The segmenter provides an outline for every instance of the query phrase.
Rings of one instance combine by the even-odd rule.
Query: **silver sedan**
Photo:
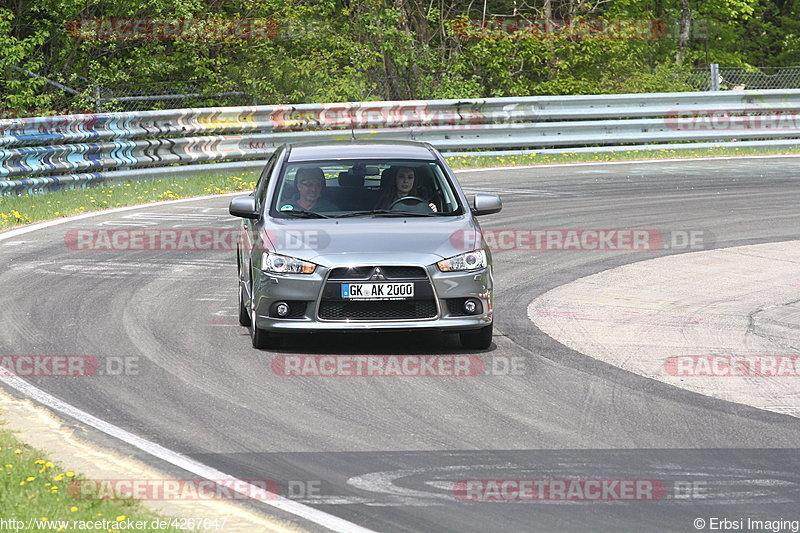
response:
[[[499,212],[502,206],[499,196],[478,193],[469,203],[441,154],[425,143],[385,142],[339,142],[288,145],[278,148],[265,165],[252,195],[233,199],[229,212],[243,219],[243,234],[237,254],[239,269],[239,322],[250,327],[253,346],[260,349],[276,344],[282,333],[318,331],[408,330],[430,328],[459,334],[464,348],[488,349],[492,338],[493,302],[492,259],[475,216]]]

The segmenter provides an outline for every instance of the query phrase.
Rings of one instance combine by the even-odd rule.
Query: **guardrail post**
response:
[[[711,78],[710,91],[720,91],[720,84],[719,65],[716,63],[710,63],[710,74]]]

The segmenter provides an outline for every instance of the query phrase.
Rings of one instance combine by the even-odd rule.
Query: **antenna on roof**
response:
[[[351,137],[351,141],[355,141],[356,139],[354,129],[354,114],[351,111],[350,115],[350,120]],[[349,110],[352,111],[352,108]]]

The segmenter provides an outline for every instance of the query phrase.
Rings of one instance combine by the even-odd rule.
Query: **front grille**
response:
[[[337,320],[393,320],[434,318],[437,313],[435,300],[378,301],[335,301],[327,300],[320,303],[319,315],[320,319]]]
[[[425,269],[417,266],[372,266],[339,267],[332,269],[322,293],[318,315],[321,320],[407,320],[435,318],[438,312],[434,292]],[[342,283],[356,283],[395,282],[411,282],[414,286],[414,298],[402,300],[354,300],[342,298]],[[370,279],[379,267],[384,279],[376,280]]]
[[[427,279],[426,271],[422,268],[418,267],[396,266],[388,266],[386,267],[381,267],[388,280],[389,279]]]
[[[356,267],[352,268],[336,268],[332,270],[328,278],[330,280],[343,280],[362,279],[366,279],[372,274],[373,267]]]
[[[427,275],[425,269],[420,267],[406,266],[379,266],[386,280],[398,280],[427,279]],[[331,280],[368,280],[376,267],[374,266],[361,266],[350,268],[344,267],[334,268],[327,279]]]

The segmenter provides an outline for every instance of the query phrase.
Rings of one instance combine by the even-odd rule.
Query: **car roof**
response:
[[[432,161],[436,159],[429,144],[406,141],[326,141],[322,142],[297,143],[288,146],[289,152],[288,161],[293,162],[326,160],[371,159],[411,159]]]

